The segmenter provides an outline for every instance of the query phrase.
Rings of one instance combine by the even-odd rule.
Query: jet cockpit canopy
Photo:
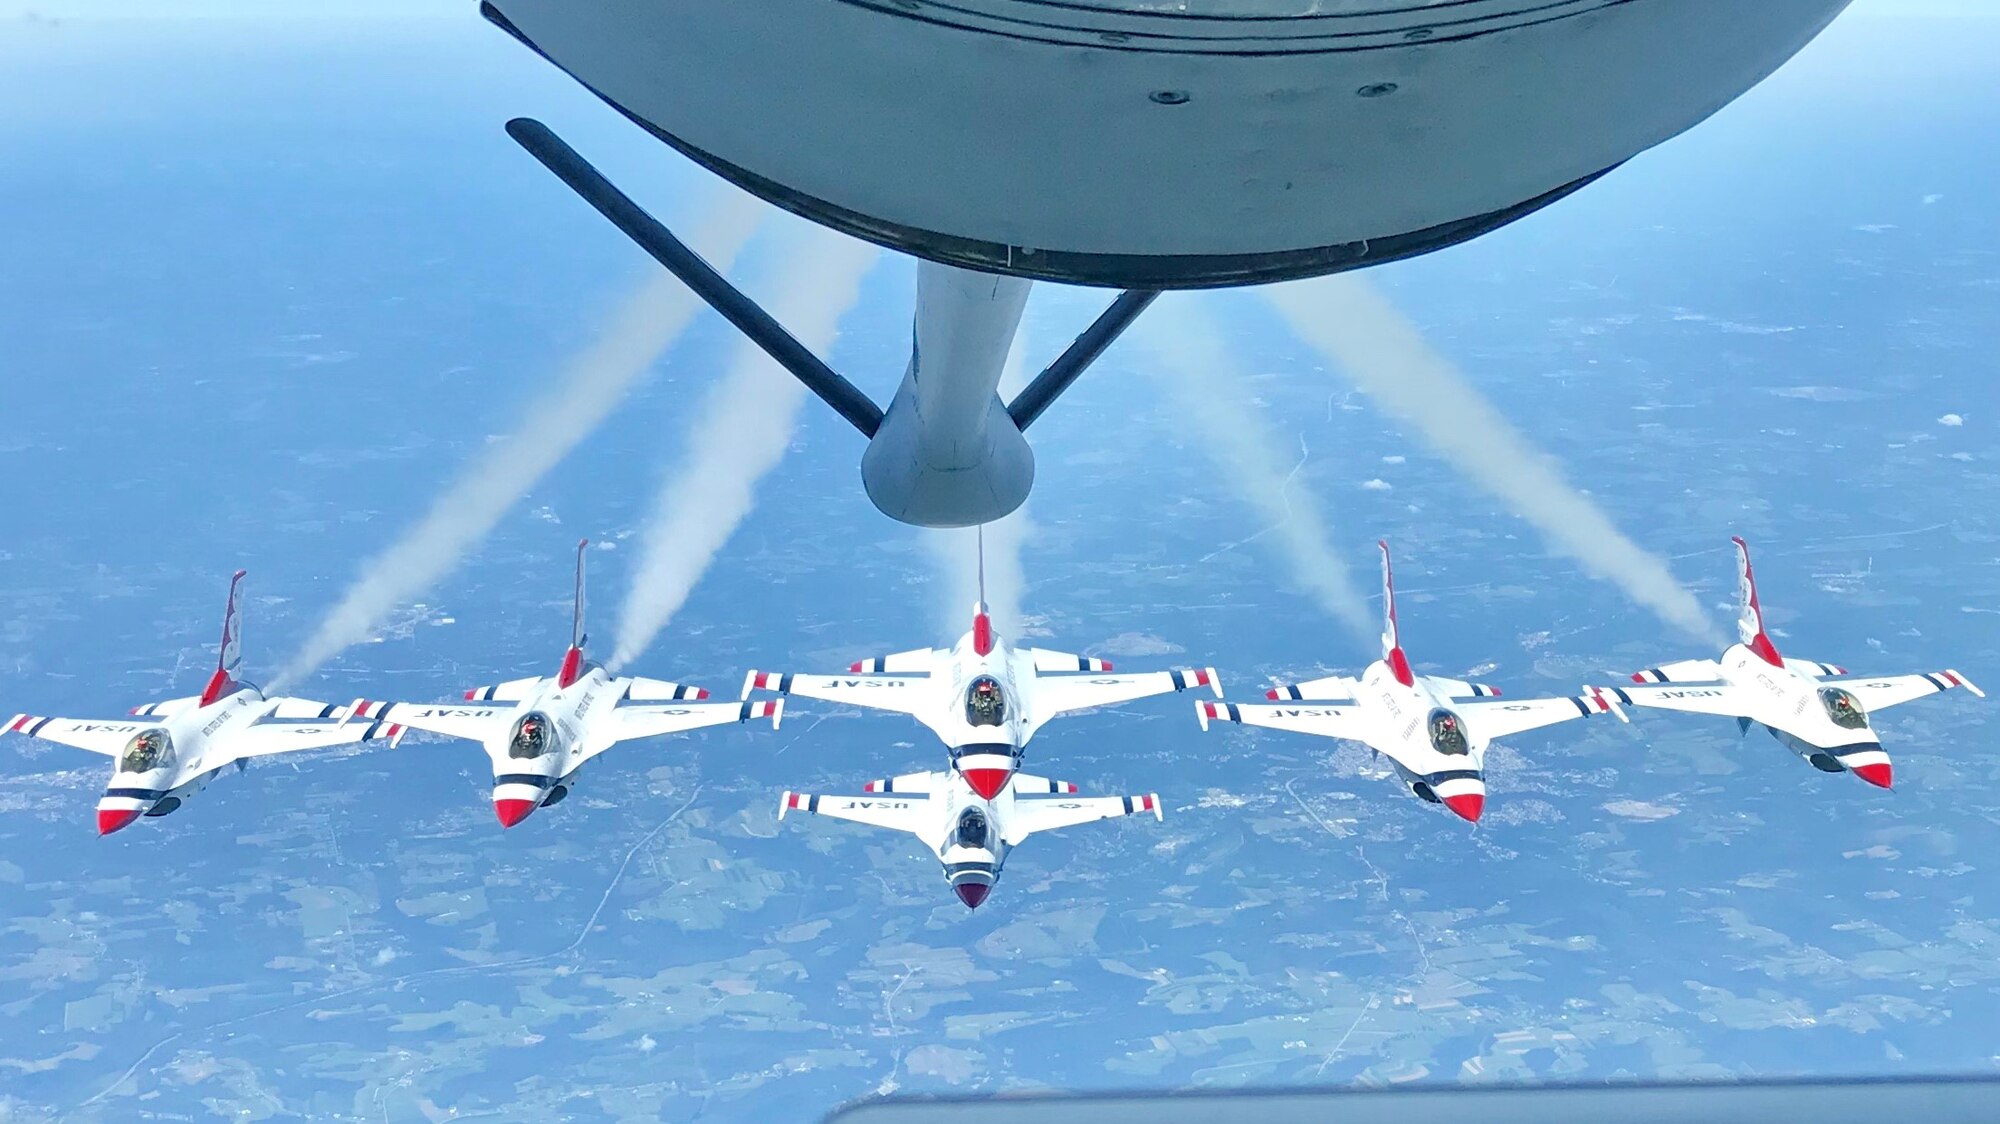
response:
[[[948,845],[952,846],[990,850],[990,821],[978,807],[968,807],[961,814],[948,840]]]
[[[1431,712],[1427,720],[1427,729],[1430,742],[1436,753],[1452,756],[1469,754],[1469,743],[1460,717],[1447,709],[1439,708]]]
[[[161,728],[150,728],[135,734],[127,743],[120,757],[120,769],[125,772],[142,773],[172,766],[175,759],[172,741],[167,731]]]
[[[511,733],[508,745],[508,756],[517,760],[532,760],[543,756],[552,751],[555,744],[555,734],[549,717],[539,712],[531,712],[517,721]]]
[[[974,679],[968,687],[966,703],[967,722],[975,726],[1000,726],[1005,720],[1006,703],[1000,685],[992,676],[983,675]]]
[[[1845,729],[1864,729],[1867,725],[1866,715],[1858,701],[1852,694],[1838,687],[1822,687],[1819,692],[1821,701],[1830,719],[1838,726]]]

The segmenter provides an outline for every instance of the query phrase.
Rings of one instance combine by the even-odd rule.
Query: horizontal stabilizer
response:
[[[487,702],[518,702],[530,697],[538,690],[544,681],[542,677],[527,677],[490,685],[486,685],[467,689],[463,694],[464,700]]]
[[[1646,684],[1681,683],[1705,683],[1721,681],[1722,675],[1720,664],[1713,660],[1687,660],[1664,664],[1633,673],[1631,679],[1636,683]]]
[[[1076,783],[1016,772],[1013,776],[1013,788],[1017,795],[1053,795],[1074,794],[1079,791]]]
[[[1111,661],[1047,649],[1033,648],[1030,652],[1036,671],[1044,673],[1077,672],[1109,672],[1115,669]]]
[[[901,674],[928,673],[936,663],[937,653],[931,648],[920,648],[857,661],[850,665],[849,671],[858,674]]]
[[[633,677],[628,682],[624,698],[634,702],[699,701],[709,698],[709,692],[700,687],[641,677]]]

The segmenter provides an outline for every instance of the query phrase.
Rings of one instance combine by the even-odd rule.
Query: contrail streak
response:
[[[699,298],[668,274],[654,274],[618,311],[601,337],[567,367],[545,394],[530,403],[514,433],[489,445],[432,505],[427,514],[386,551],[368,562],[344,598],[281,673],[273,686],[303,680],[350,645],[367,640],[394,607],[430,587],[491,531],[508,509],[603,421],[684,330],[702,306]],[[749,195],[730,189],[691,225],[690,244],[719,270],[726,271],[758,228],[766,209]]]
[[[1380,406],[1417,430],[1440,456],[1544,533],[1551,543],[1595,576],[1618,585],[1634,601],[1690,635],[1719,643],[1723,638],[1696,598],[1677,582],[1665,562],[1628,539],[1591,500],[1568,484],[1554,460],[1533,445],[1444,358],[1424,340],[1419,330],[1369,283],[1350,273],[1266,287],[1266,294],[1297,336],[1337,365]]]
[[[1200,297],[1166,294],[1134,328],[1153,355],[1149,369],[1171,392],[1177,416],[1222,470],[1239,496],[1267,523],[1257,536],[1270,539],[1284,558],[1295,580],[1327,613],[1370,646],[1378,640],[1378,622],[1331,542],[1328,526],[1313,495],[1279,453],[1287,444],[1270,431],[1251,404],[1241,367],[1223,343],[1220,329]]]
[[[710,389],[692,424],[683,460],[665,477],[641,537],[640,558],[621,613],[617,644],[606,666],[617,670],[642,654],[669,623],[752,506],[757,482],[781,461],[793,434],[804,388],[755,344],[742,340],[727,373]],[[824,355],[835,341],[842,316],[858,302],[862,279],[880,253],[875,246],[802,223],[778,256],[784,276],[767,310],[812,351]]]
[[[997,629],[1018,641],[1022,628],[1022,599],[1026,585],[1021,553],[1025,542],[1035,531],[1026,503],[1008,515],[983,527],[985,557],[985,598]],[[944,635],[956,635],[971,626],[971,605],[979,596],[979,531],[973,527],[922,531],[941,571],[943,595],[939,608]],[[1024,321],[1010,348],[997,389],[1002,401],[1011,400],[1026,384],[1025,353],[1028,343]]]

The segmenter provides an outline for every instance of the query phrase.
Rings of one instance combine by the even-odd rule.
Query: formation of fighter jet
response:
[[[1627,720],[1623,704],[1733,716],[1743,730],[1758,724],[1823,772],[1851,771],[1883,789],[1892,783],[1891,763],[1868,723],[1869,712],[1957,686],[1984,695],[1956,670],[1888,677],[1852,677],[1835,665],[1781,657],[1767,631],[1746,545],[1738,538],[1741,640],[1715,660],[1681,661],[1638,672],[1633,687],[1585,688],[1580,695],[1513,700],[1491,685],[1415,673],[1401,644],[1390,551],[1381,543],[1384,613],[1382,656],[1356,678],[1333,676],[1273,687],[1263,703],[1228,703],[1213,667],[1117,674],[1109,661],[1050,649],[1013,647],[995,629],[981,590],[968,631],[950,648],[923,648],[857,661],[844,676],[749,671],[738,702],[710,702],[701,688],[643,677],[613,676],[586,656],[585,540],[577,545],[571,639],[555,675],[525,677],[467,690],[462,704],[357,701],[344,708],[292,697],[269,698],[239,678],[241,571],[232,578],[216,670],[201,694],[135,707],[132,721],[86,721],[16,714],[3,730],[112,756],[115,774],[97,805],[100,834],[173,812],[227,767],[260,756],[362,742],[397,744],[411,728],[482,743],[492,765],[494,813],[505,828],[567,798],[583,765],[619,742],[762,718],[781,722],[785,699],[752,700],[758,689],[910,715],[935,733],[948,751],[945,769],[869,781],[859,796],[783,792],[778,817],[801,811],[910,832],[933,852],[955,896],[970,909],[986,901],[1013,847],[1036,832],[1132,814],[1164,815],[1158,795],[1080,796],[1076,784],[1021,772],[1026,744],[1058,715],[1199,687],[1216,695],[1195,705],[1201,727],[1222,721],[1362,742],[1389,759],[1412,794],[1477,822],[1485,807],[1484,757],[1493,740],[1600,713]]]
[[[1359,679],[1335,676],[1275,687],[1267,693],[1273,704],[1196,703],[1197,717],[1204,731],[1215,720],[1281,729],[1364,743],[1391,761],[1414,796],[1442,805],[1470,822],[1479,820],[1485,804],[1484,762],[1492,740],[1595,714],[1610,713],[1627,718],[1606,693],[1588,688],[1579,696],[1501,701],[1499,688],[1447,678],[1415,674],[1400,644],[1389,548],[1380,542],[1384,605],[1383,657],[1366,668]]]
[[[1738,629],[1741,642],[1726,649],[1718,660],[1682,660],[1632,674],[1635,686],[1606,689],[1627,704],[1736,718],[1742,733],[1758,725],[1823,773],[1851,772],[1872,785],[1889,789],[1893,781],[1892,764],[1868,721],[1869,713],[1959,686],[1982,698],[1985,693],[1955,670],[1882,677],[1851,677],[1844,667],[1781,656],[1766,630],[1747,544],[1740,536],[1732,539],[1738,553],[1740,610]]]
[[[577,546],[572,638],[555,675],[527,677],[466,690],[467,702],[505,705],[398,703],[356,700],[347,714],[481,743],[490,760],[494,778],[493,810],[503,827],[513,827],[538,808],[556,805],[568,796],[581,766],[619,742],[768,717],[776,729],[782,718],[782,701],[709,703],[705,689],[641,677],[613,677],[585,656],[585,571],[586,539]]]
[[[102,836],[118,831],[143,816],[158,817],[174,812],[232,764],[241,770],[250,758],[384,739],[394,746],[404,730],[393,723],[350,724],[343,708],[292,697],[266,698],[257,686],[236,679],[241,657],[239,592],[246,572],[238,570],[231,579],[216,669],[200,694],[133,707],[129,714],[143,721],[85,720],[15,714],[3,730],[111,757],[114,772],[97,805],[97,829]]]
[[[975,908],[988,896],[1011,848],[1032,833],[1143,811],[1164,818],[1157,795],[1076,797],[1076,785],[1019,772],[1025,747],[1036,731],[1059,715],[1202,686],[1223,694],[1213,667],[1117,675],[1108,661],[1046,649],[1014,649],[994,630],[983,596],[973,607],[972,628],[950,649],[916,649],[854,663],[847,677],[749,671],[742,690],[745,698],[760,688],[910,715],[937,734],[948,749],[948,769],[867,782],[867,796],[820,796],[787,791],[781,798],[779,816],[797,810],[908,831],[936,853],[948,883],[966,907]]]

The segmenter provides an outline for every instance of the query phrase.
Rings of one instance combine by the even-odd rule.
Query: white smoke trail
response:
[[[711,387],[693,419],[683,460],[664,478],[654,509],[642,532],[640,558],[621,613],[617,642],[606,667],[616,670],[642,654],[671,620],[753,504],[755,484],[781,460],[789,444],[805,389],[797,380],[752,343],[743,340],[726,374]],[[835,341],[842,316],[858,302],[862,279],[880,252],[873,245],[800,223],[779,255],[783,277],[767,310],[808,348],[823,356]]]
[[[1279,452],[1286,444],[1270,431],[1250,403],[1251,394],[1237,361],[1224,345],[1219,326],[1206,309],[1202,295],[1164,294],[1134,328],[1153,356],[1148,368],[1168,389],[1176,407],[1175,415],[1200,442],[1240,496],[1267,524],[1255,537],[1270,537],[1284,558],[1294,578],[1329,615],[1371,646],[1378,640],[1379,622],[1332,544],[1326,522],[1314,496],[1297,475],[1297,468],[1283,463]]]
[[[1581,563],[1588,573],[1616,584],[1637,603],[1692,636],[1721,644],[1723,637],[1695,597],[1677,582],[1665,562],[1628,539],[1589,498],[1568,485],[1553,459],[1535,447],[1442,356],[1424,340],[1419,330],[1370,284],[1352,273],[1266,287],[1266,294],[1297,336],[1344,370],[1355,384],[1385,409],[1416,429],[1443,458],[1540,530],[1560,550]]]
[[[1026,581],[1021,557],[1022,547],[1035,530],[1026,504],[984,527],[985,598],[997,629],[1017,641],[1023,633],[1022,602]],[[921,531],[942,573],[941,625],[943,634],[953,636],[971,627],[971,606],[979,596],[979,530],[972,527]],[[1003,401],[1010,401],[1027,384],[1025,353],[1028,341],[1024,322],[1010,348],[997,389]]]
[[[699,298],[669,274],[656,273],[622,306],[598,340],[568,366],[545,393],[530,403],[514,433],[487,446],[448,489],[434,501],[428,513],[387,550],[367,563],[347,594],[280,674],[275,686],[302,680],[349,646],[367,640],[390,610],[438,580],[490,531],[511,506],[602,422],[703,308]],[[747,194],[729,190],[692,223],[689,244],[719,270],[726,271],[757,230],[766,209]]]

